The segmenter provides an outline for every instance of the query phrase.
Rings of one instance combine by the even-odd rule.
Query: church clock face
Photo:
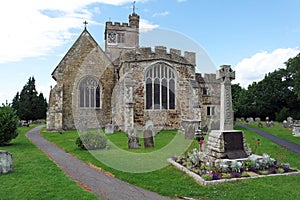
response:
[[[108,36],[108,43],[116,43],[117,41],[117,35],[116,37],[117,34],[116,33],[111,31],[110,33],[109,31],[107,38]]]

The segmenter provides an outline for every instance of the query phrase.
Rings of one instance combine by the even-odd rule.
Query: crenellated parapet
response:
[[[108,21],[107,23],[106,21],[106,27],[109,28],[118,28],[116,27],[126,28],[130,27],[129,23],[127,23],[123,22],[125,23],[115,22]],[[133,28],[132,26],[131,28]]]
[[[139,62],[143,61],[156,60],[163,60],[167,61],[174,62],[186,65],[190,65],[194,67],[196,64],[196,56],[195,52],[184,51],[182,55],[182,51],[177,49],[171,48],[168,51],[167,47],[163,46],[156,46],[155,45],[154,50],[150,47],[144,47],[138,48],[125,54],[122,58],[123,61],[128,62],[135,62],[139,61]]]

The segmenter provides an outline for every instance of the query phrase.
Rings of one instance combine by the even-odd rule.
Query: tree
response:
[[[12,107],[15,108],[20,119],[29,121],[27,120],[45,119],[46,117],[47,102],[42,93],[38,94],[36,90],[34,77],[30,77],[28,81],[24,86],[20,94],[19,95],[19,91],[14,98],[12,102]]]
[[[287,71],[288,70],[291,72],[294,83],[294,87],[292,89],[296,95],[299,101],[300,99],[300,52],[296,57],[292,58],[291,58],[285,63],[287,67]]]
[[[300,118],[300,103],[294,91],[293,92],[294,84],[294,79],[293,72],[288,68],[286,69],[279,69],[269,73],[265,75],[264,79],[257,83],[255,82],[248,86],[247,90],[243,89],[238,85],[233,85],[232,89],[233,95],[233,104],[236,117],[259,117],[263,119],[266,117],[269,117],[274,120],[281,121],[289,116],[296,118]]]
[[[10,141],[18,136],[17,127],[18,127],[19,119],[16,114],[16,110],[15,110],[7,104],[2,104],[2,106],[0,108],[0,145],[4,145],[9,143]]]
[[[43,93],[40,93],[38,97],[37,108],[36,118],[39,119],[44,119],[46,118],[47,106],[47,102],[45,97],[44,99]]]

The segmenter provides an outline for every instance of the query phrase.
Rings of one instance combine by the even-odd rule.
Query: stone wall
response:
[[[207,125],[209,129],[214,130],[218,130],[220,126],[220,89],[221,89],[220,85],[220,81],[216,79],[216,74],[204,74],[204,76],[203,76],[199,73],[196,74],[196,79],[199,84],[199,103],[201,106],[201,123],[202,127],[206,125]],[[215,112],[211,115],[207,115],[207,111],[208,107],[212,108],[213,106]],[[203,89],[205,88],[206,90],[206,94],[203,94]]]
[[[112,104],[113,110],[113,121],[117,122],[120,127],[122,127],[124,121],[122,116],[124,112],[124,102],[121,97],[124,95],[123,85],[122,80],[125,74],[131,70],[134,71],[132,75],[135,82],[134,91],[134,99],[135,103],[134,108],[134,120],[135,126],[141,128],[145,125],[145,121],[150,118],[153,122],[154,126],[162,129],[179,128],[181,124],[182,119],[194,118],[193,112],[194,100],[194,94],[197,94],[196,89],[192,87],[190,80],[194,80],[195,74],[195,68],[194,63],[189,63],[195,61],[195,54],[191,52],[186,53],[182,57],[180,51],[175,49],[171,49],[169,54],[165,47],[158,46],[160,47],[155,47],[155,51],[152,51],[151,48],[141,48],[125,54],[120,60],[119,73],[120,78],[114,90],[113,100]],[[172,110],[157,110],[145,109],[145,85],[144,74],[147,67],[159,62],[165,63],[176,71],[177,80],[176,85],[176,109]],[[198,109],[199,105],[197,105]]]
[[[111,119],[111,94],[115,83],[114,76],[114,67],[109,59],[88,32],[85,29],[80,36],[59,64],[52,74],[53,78],[57,81],[57,85],[62,86],[62,108],[61,112],[62,116],[62,129],[76,129],[76,122],[84,119],[89,127],[104,127],[106,123],[110,123]],[[79,108],[79,84],[82,79],[89,76],[99,80],[99,84],[101,89],[101,108]],[[57,122],[51,122],[53,119],[53,115],[57,114],[58,111],[52,108],[58,100],[53,98],[53,93],[57,93],[55,87],[51,92],[48,111],[49,115],[48,119],[50,120],[49,125]]]

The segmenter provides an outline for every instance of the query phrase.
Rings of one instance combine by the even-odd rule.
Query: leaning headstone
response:
[[[13,163],[12,154],[6,151],[0,150],[0,174],[3,174],[13,171]]]
[[[154,146],[154,144],[153,133],[151,129],[147,129],[143,131],[144,149],[145,148],[153,148]]]
[[[300,124],[295,124],[293,128],[293,133],[292,131],[293,136],[298,137],[300,137]]]
[[[113,124],[107,124],[105,127],[105,134],[113,134],[115,130],[115,128]]]

